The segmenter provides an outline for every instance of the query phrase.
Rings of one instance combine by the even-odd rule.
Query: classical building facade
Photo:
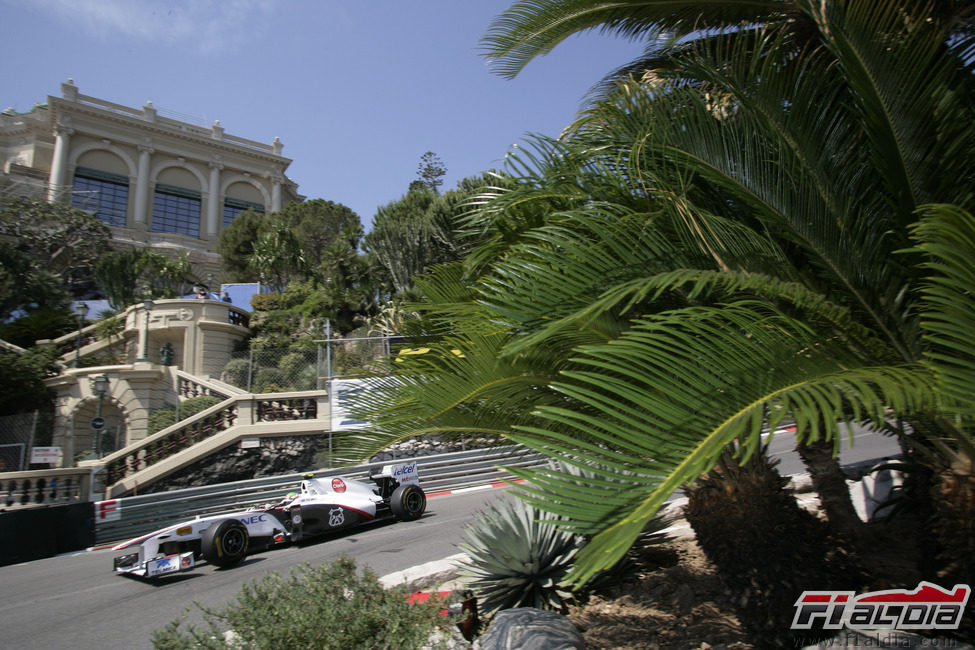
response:
[[[91,212],[112,228],[114,245],[119,248],[150,247],[164,253],[186,252],[197,277],[220,276],[220,260],[215,251],[220,231],[247,207],[263,212],[276,212],[291,202],[301,201],[296,184],[285,175],[291,160],[282,156],[282,144],[278,139],[266,144],[227,134],[218,121],[207,127],[164,116],[149,101],[142,108],[131,108],[81,94],[71,78],[61,85],[62,97],[49,96],[46,104],[38,104],[28,113],[0,112],[0,153],[2,164],[0,200],[18,195],[64,202]]]

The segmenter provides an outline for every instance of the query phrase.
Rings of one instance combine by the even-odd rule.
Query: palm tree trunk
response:
[[[795,647],[794,631],[790,629],[795,599],[803,590],[826,584],[833,588],[858,589],[861,585],[862,573],[831,537],[827,524],[799,506],[791,492],[784,489],[785,481],[764,454],[755,454],[747,464],[739,467],[737,459],[729,456],[687,490],[688,503],[684,512],[699,544],[734,597],[733,602],[740,620],[755,647],[761,649]],[[803,630],[803,638],[810,639],[817,635],[817,630]]]
[[[815,490],[819,496],[822,508],[835,532],[845,537],[856,544],[864,541],[868,531],[865,522],[860,519],[853,504],[846,478],[834,454],[834,446],[832,442],[820,438],[817,442],[797,444],[796,450],[809,472]]]
[[[959,454],[950,465],[938,474],[932,490],[935,514],[932,527],[940,543],[941,551],[937,561],[940,565],[937,577],[942,584],[975,584],[975,463],[963,454]],[[975,619],[972,615],[973,606],[969,603],[966,613],[958,630],[959,638],[968,639],[975,638]]]

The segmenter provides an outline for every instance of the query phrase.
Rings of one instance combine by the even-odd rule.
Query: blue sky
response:
[[[367,230],[378,207],[402,196],[416,176],[421,154],[433,150],[447,167],[444,189],[455,187],[459,179],[501,166],[505,153],[529,133],[556,136],[574,116],[586,92],[607,72],[637,56],[640,48],[636,43],[596,33],[576,37],[531,64],[517,79],[508,81],[492,73],[480,53],[479,42],[494,17],[511,4],[506,0],[197,0],[188,2],[139,0],[0,0],[0,39],[6,51],[0,73],[0,107],[26,111],[49,95],[60,96],[60,83],[71,77],[82,93],[137,108],[149,100],[164,114],[209,124],[218,119],[228,133],[267,143],[279,136],[284,145],[283,154],[293,160],[288,173],[306,197],[332,200],[356,210]]]

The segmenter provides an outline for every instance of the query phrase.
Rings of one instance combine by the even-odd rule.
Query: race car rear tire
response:
[[[418,519],[422,516],[425,511],[426,505],[426,496],[422,489],[416,485],[404,485],[396,488],[390,498],[390,506],[393,513],[398,519],[405,521],[410,521]]]
[[[205,530],[201,537],[201,549],[204,559],[213,564],[220,567],[229,567],[238,564],[246,555],[249,545],[249,536],[246,526],[236,519],[227,519],[214,523]]]

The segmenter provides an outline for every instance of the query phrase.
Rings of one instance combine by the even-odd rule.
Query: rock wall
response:
[[[315,471],[324,467],[322,459],[328,450],[328,434],[287,437],[262,438],[258,448],[240,448],[239,444],[227,447],[170,475],[157,483],[140,490],[141,493],[153,493],[272,476]],[[492,437],[468,438],[464,440],[443,441],[434,436],[404,440],[390,447],[372,458],[369,462],[385,463],[398,459],[419,457],[469,449],[491,447],[499,444],[499,439]]]
[[[259,448],[242,448],[238,445],[229,446],[166,477],[140,492],[160,492],[279,475],[311,471],[315,465],[314,460],[320,449],[327,449],[327,435],[262,439]]]

